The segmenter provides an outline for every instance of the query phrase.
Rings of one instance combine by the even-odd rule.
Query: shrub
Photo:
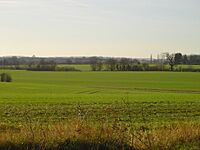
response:
[[[48,64],[42,65],[38,64],[38,65],[27,68],[27,70],[34,71],[55,71],[56,67],[56,65],[52,65]]]
[[[12,78],[9,74],[5,73],[1,73],[3,74],[0,74],[1,82],[12,82]]]

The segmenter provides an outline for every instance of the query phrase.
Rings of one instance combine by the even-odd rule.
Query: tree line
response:
[[[11,57],[0,57],[0,66],[7,65],[16,65],[14,66],[23,65],[28,65],[37,64],[44,60],[44,61],[49,63],[52,62],[56,63],[57,64],[93,64],[97,60],[102,63],[104,63],[107,61],[112,61],[109,59],[113,59],[118,62],[122,60],[120,59],[124,59],[126,61],[137,61],[141,62],[141,59],[127,58],[121,58],[103,57],[48,57],[46,58],[33,56],[31,57],[21,57],[13,56]],[[180,53],[176,53],[175,55],[177,63],[192,65],[200,65],[200,55],[184,55]],[[146,63],[150,63],[148,59],[143,59],[142,62]],[[154,63],[159,63],[159,60],[154,59]]]
[[[26,65],[8,65],[2,66],[0,67],[1,69],[16,70],[21,70],[36,71],[81,71],[75,68],[76,67],[66,66],[60,66],[53,61],[52,60],[50,61],[46,61],[45,59],[41,59],[38,63],[30,63]]]
[[[183,55],[180,53],[172,53],[174,54],[165,53],[163,56],[162,60],[157,61],[154,63],[153,64],[145,62],[141,63],[139,60],[135,60],[127,58],[116,59],[114,58],[110,58],[105,61],[101,61],[98,57],[94,57],[92,61],[91,62],[91,70],[94,71],[103,71],[101,70],[108,71],[170,71],[191,71],[200,72],[200,69],[198,68],[190,68],[192,67],[187,68],[183,68],[180,66],[181,64],[188,65],[199,65],[200,63],[200,55],[192,55],[186,56],[188,55]],[[166,67],[168,64],[170,67],[171,68]],[[175,66],[178,66],[179,65],[178,69],[177,67],[175,69]]]
[[[60,67],[59,64],[90,64],[92,72],[93,71],[170,71],[168,70],[175,71],[199,71],[199,69],[188,67],[190,68],[183,68],[180,66],[181,64],[190,65],[200,65],[200,55],[184,55],[181,53],[175,53],[171,54],[167,53],[162,54],[162,58],[150,60],[148,59],[143,59],[123,58],[101,57],[51,57],[47,58],[35,57],[36,56],[30,57],[15,57],[17,56],[9,57],[0,57],[0,68],[5,69],[27,70],[38,71],[80,71],[73,67],[64,66]],[[171,67],[166,68],[167,65]]]

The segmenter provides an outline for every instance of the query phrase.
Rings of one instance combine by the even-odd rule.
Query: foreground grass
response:
[[[91,124],[87,122],[80,120],[72,120],[68,122],[59,123],[55,124],[39,124],[35,125],[27,123],[27,124],[19,126],[6,126],[2,124],[0,126],[1,131],[0,134],[0,149],[23,149],[21,150],[33,149],[97,149],[139,149],[200,149],[200,144],[199,140],[200,136],[200,125],[191,123],[178,123],[165,127],[152,129],[148,129],[148,126],[144,126],[139,129],[137,129],[132,126],[118,122],[112,124],[108,124],[103,122],[99,122],[98,124]]]
[[[7,104],[1,107],[2,114],[1,114],[0,133],[0,149],[72,149],[100,149],[190,149],[200,149],[200,124],[199,103],[182,103],[172,102],[170,103],[159,102],[149,103],[136,102],[132,104],[124,102],[99,105],[101,104],[94,105],[90,104],[82,105],[69,105],[52,103],[47,105],[43,103],[39,105],[21,104]]]

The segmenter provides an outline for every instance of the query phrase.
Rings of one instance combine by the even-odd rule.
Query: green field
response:
[[[0,83],[0,113],[0,120],[6,122],[17,121],[23,117],[23,113],[28,109],[33,116],[33,118],[46,119],[46,114],[45,109],[47,112],[47,116],[54,120],[61,119],[67,119],[67,117],[74,117],[76,114],[76,107],[80,105],[89,112],[87,112],[88,117],[92,117],[94,120],[96,114],[102,116],[107,115],[109,119],[116,117],[126,118],[126,112],[130,113],[136,111],[135,113],[132,113],[134,119],[134,115],[140,114],[141,109],[148,107],[148,110],[156,114],[151,116],[154,119],[159,118],[157,119],[163,118],[163,120],[180,119],[191,119],[200,120],[200,77],[199,73],[186,73],[154,72],[66,72],[40,72],[18,71],[7,71],[13,76],[14,82],[10,83]],[[107,112],[103,110],[110,106],[113,112]],[[184,111],[189,111],[188,118],[185,116]],[[124,108],[120,105],[126,105],[123,103],[130,103]],[[114,111],[115,116],[112,115]]]
[[[168,72],[42,72],[20,71],[5,71],[13,76],[13,82],[9,83],[0,83],[0,124],[16,126],[22,125],[27,123],[27,118],[31,119],[31,124],[46,123],[51,124],[58,122],[63,122],[77,118],[77,119],[82,118],[88,122],[92,123],[104,121],[111,124],[117,120],[118,122],[128,124],[137,128],[143,125],[150,125],[152,129],[155,128],[161,128],[165,126],[179,122],[200,124],[200,73]]]
[[[83,71],[91,71],[91,68],[89,64],[76,64],[78,65],[74,64],[61,64],[57,66],[62,67],[74,67],[76,69]]]

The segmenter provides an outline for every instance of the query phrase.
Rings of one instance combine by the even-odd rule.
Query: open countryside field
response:
[[[57,66],[62,67],[74,67],[76,69],[83,71],[91,71],[91,68],[89,64],[61,64]]]
[[[54,132],[58,133],[57,125],[62,123],[62,126],[59,125],[59,133],[64,131],[64,124],[71,125],[69,129],[81,127],[81,131],[74,131],[72,138],[79,138],[83,139],[83,132],[91,137],[90,133],[94,136],[99,129],[100,124],[103,126],[107,126],[111,127],[113,132],[120,131],[126,127],[124,133],[129,134],[130,130],[137,131],[141,131],[144,135],[143,140],[149,139],[146,133],[153,134],[159,132],[159,136],[164,135],[181,134],[180,139],[195,134],[191,139],[196,138],[198,135],[195,129],[199,131],[200,119],[200,73],[161,72],[42,72],[20,71],[10,71],[6,70],[0,72],[7,72],[13,76],[13,83],[0,83],[0,142],[21,142],[27,137],[25,131],[30,130],[28,133],[32,135],[37,142],[40,136],[33,136],[31,133],[38,131],[38,126],[47,124],[53,126]],[[146,145],[143,142],[136,147],[148,149],[152,144]],[[112,138],[118,138],[122,136],[120,132],[119,135],[112,134]],[[177,126],[181,126],[178,131],[170,130],[173,126],[177,130]],[[164,144],[167,148],[171,146],[170,144],[177,141],[173,141],[169,144]],[[134,143],[130,144],[130,141],[126,142],[130,145],[135,147]],[[183,130],[186,125],[188,131]],[[16,137],[23,137],[20,141],[19,138],[13,138]],[[59,141],[63,141],[60,135]],[[108,134],[108,131],[101,132]],[[169,135],[168,139],[173,139]],[[27,130],[27,124],[30,125]],[[182,130],[185,134],[182,136]],[[95,131],[91,130],[95,127]],[[166,128],[166,132],[162,131]],[[88,131],[82,131],[83,129]]]

